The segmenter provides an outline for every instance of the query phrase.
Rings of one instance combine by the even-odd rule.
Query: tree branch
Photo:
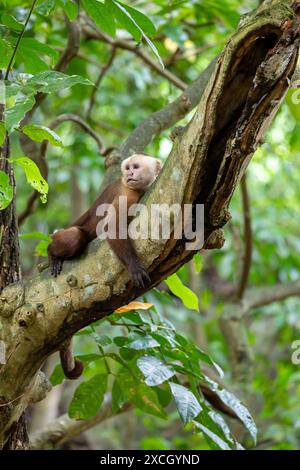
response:
[[[159,63],[151,58],[143,49],[138,46],[132,45],[127,41],[120,39],[113,39],[105,33],[96,28],[93,24],[89,24],[93,30],[92,32],[88,27],[83,27],[83,32],[88,39],[92,39],[101,40],[105,42],[113,47],[129,51],[133,53],[143,61],[147,65],[157,73],[166,79],[171,83],[181,90],[185,90],[187,88],[187,84],[167,69],[163,69]]]
[[[252,309],[262,307],[278,301],[282,301],[292,297],[300,295],[300,280],[299,280],[284,284],[277,284],[273,286],[258,288],[252,287],[247,290],[244,297],[243,302],[243,308],[245,312],[247,312]]]
[[[100,411],[93,417],[87,420],[82,420],[80,421],[72,419],[66,414],[63,415],[53,421],[46,427],[40,431],[35,432],[31,437],[30,442],[30,448],[33,450],[48,450],[56,448],[67,442],[79,434],[87,430],[92,428],[106,420],[116,416],[112,410],[110,397],[107,395]],[[126,402],[118,412],[117,415],[119,415],[134,409],[134,405],[128,402]]]
[[[103,66],[101,71],[95,83],[90,99],[87,112],[86,114],[86,118],[88,121],[90,117],[92,112],[93,107],[95,103],[96,97],[97,92],[102,81],[105,75],[109,69],[112,65],[116,54],[116,47],[112,46],[111,52],[108,60],[106,64]]]
[[[248,281],[251,267],[252,257],[252,236],[251,217],[250,202],[247,185],[247,177],[245,173],[241,180],[242,203],[243,207],[244,231],[244,240],[245,250],[242,265],[242,269],[241,276],[238,287],[237,292],[237,299],[241,300],[244,294]]]
[[[100,155],[105,156],[109,154],[116,146],[112,146],[105,148],[103,143],[100,137],[80,116],[70,113],[68,114],[63,114],[54,119],[48,126],[50,129],[54,129],[63,123],[69,121],[73,122],[77,124],[89,135],[94,139],[98,146],[99,151]],[[37,191],[33,191],[28,200],[25,208],[18,217],[18,223],[20,227],[28,216],[29,216],[35,211],[36,207],[35,203],[39,197],[39,193]],[[46,154],[48,146],[48,141],[44,141],[40,147],[40,151],[38,159],[39,163],[39,167],[43,169],[42,174],[45,179],[47,179],[48,172],[46,162]]]

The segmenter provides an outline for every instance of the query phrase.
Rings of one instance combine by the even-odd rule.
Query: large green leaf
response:
[[[177,274],[173,274],[168,278],[165,281],[169,288],[172,293],[181,299],[184,305],[188,308],[194,310],[199,311],[199,301],[197,296],[192,290],[185,286],[180,279]]]
[[[35,51],[31,50],[22,49],[20,48],[17,53],[17,58],[20,63],[24,63],[25,71],[30,74],[35,74],[40,73],[49,69],[49,67],[47,63],[39,57],[39,56]]]
[[[131,34],[138,43],[141,39],[143,37],[149,46],[152,50],[163,68],[164,68],[164,65],[156,47],[153,43],[145,33],[139,22],[141,21],[141,13],[135,10],[134,18],[132,14],[132,9],[119,2],[115,0],[108,0],[107,3],[114,15],[122,26]],[[148,23],[147,24],[147,28],[153,32],[153,27],[155,31],[154,25],[151,29]],[[145,25],[145,20],[142,21],[143,25]]]
[[[195,426],[203,432],[209,439],[215,443],[218,449],[225,450],[232,450],[228,443],[220,437],[215,433],[201,423],[194,421]]]
[[[32,50],[42,55],[45,55],[55,60],[58,58],[58,52],[48,45],[37,40],[33,38],[23,38],[20,44],[19,49],[21,49],[28,52],[32,51]]]
[[[52,71],[46,71],[35,75],[27,80],[27,85],[31,87],[32,86],[41,92],[48,93],[53,93],[73,86],[78,84],[85,85],[93,85],[91,81],[75,74],[70,76],[60,72]]]
[[[210,379],[211,378],[206,377],[207,382],[209,383],[212,389],[228,407],[232,409],[249,432],[255,442],[256,442],[257,432],[257,428],[255,423],[249,411],[240,401],[233,393],[225,389],[221,389],[217,383]]]
[[[174,397],[177,408],[181,418],[184,424],[186,424],[191,421],[198,416],[202,409],[202,408],[194,394],[190,390],[183,386],[172,382],[169,382],[171,390]]]
[[[10,58],[13,52],[13,49],[10,43],[4,39],[2,38],[0,38],[0,68],[7,68]]]
[[[56,4],[56,0],[46,0],[36,7],[35,12],[36,12],[42,15],[47,16],[52,12]]]
[[[121,388],[124,395],[124,400],[127,400],[133,403],[138,408],[142,411],[161,418],[166,418],[166,415],[158,399],[156,391],[139,380],[134,373],[132,373],[127,369],[122,369],[119,373],[117,377],[119,388]]]
[[[155,339],[148,335],[144,336],[138,337],[132,341],[131,340],[127,346],[127,347],[133,349],[138,350],[149,349],[160,346],[159,345],[159,344]]]
[[[20,234],[19,236],[20,238],[25,240],[28,239],[37,239],[45,241],[52,241],[52,238],[48,235],[45,234],[41,232],[36,231],[34,232],[29,232],[24,234]]]
[[[154,25],[150,19],[145,15],[141,12],[132,7],[127,5],[117,0],[114,2],[117,3],[121,6],[128,12],[130,16],[135,22],[141,29],[142,31],[151,37],[151,36],[155,35],[156,31],[156,29]]]
[[[93,20],[100,29],[112,36],[115,36],[116,30],[115,21],[113,16],[109,8],[105,4],[100,2],[96,0],[82,0],[82,5],[87,13]]]
[[[1,24],[2,24],[8,27],[8,28],[19,32],[23,30],[23,24],[16,20],[16,19],[13,15],[5,13],[4,12],[1,16]]]
[[[138,359],[137,364],[139,368],[145,376],[145,381],[147,385],[151,386],[155,386],[160,384],[167,380],[171,377],[175,375],[175,371],[173,368],[154,356],[143,356]]]
[[[35,100],[33,96],[29,96],[21,99],[16,102],[14,106],[6,110],[4,114],[5,118],[5,125],[8,132],[10,133],[18,126],[21,121],[25,116],[27,112],[31,110],[35,103]]]
[[[100,408],[104,398],[105,393],[107,389],[107,374],[98,374],[89,380],[81,383],[76,389],[73,397],[68,409],[68,413],[71,418],[79,420],[87,419],[93,417],[97,413]]]
[[[78,5],[76,4],[76,0],[58,0],[58,4],[60,4],[63,8],[63,9],[70,21],[74,21],[77,18],[78,14]]]
[[[47,181],[43,178],[38,167],[34,161],[29,158],[24,156],[24,157],[11,158],[8,160],[12,163],[16,164],[22,168],[26,176],[27,182],[37,191],[41,194],[41,198],[42,202],[46,202],[47,198],[48,190],[49,189]]]
[[[39,142],[43,142],[44,140],[48,140],[51,144],[58,147],[62,147],[63,146],[61,138],[52,130],[44,126],[34,125],[27,125],[21,128],[22,132],[32,139],[34,141]]]
[[[13,196],[13,188],[10,184],[8,175],[4,172],[0,170],[0,210],[4,209],[9,205],[12,200]]]

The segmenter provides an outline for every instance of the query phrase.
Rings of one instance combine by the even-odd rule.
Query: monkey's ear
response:
[[[162,168],[162,164],[160,160],[156,159],[156,166],[155,171],[157,176],[159,174]]]

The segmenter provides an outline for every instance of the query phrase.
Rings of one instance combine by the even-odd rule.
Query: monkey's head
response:
[[[153,157],[142,154],[133,154],[133,155],[124,160],[121,165],[122,177],[122,183],[131,189],[140,190],[146,190],[154,181],[158,175],[161,170],[162,166],[161,161]]]

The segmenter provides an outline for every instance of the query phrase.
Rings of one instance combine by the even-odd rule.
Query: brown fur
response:
[[[48,257],[52,275],[57,276],[61,273],[64,260],[72,259],[79,256],[85,249],[88,243],[97,237],[96,228],[101,219],[96,213],[98,206],[105,204],[112,204],[116,210],[117,222],[119,218],[119,196],[125,196],[127,200],[127,208],[136,203],[146,191],[156,178],[161,169],[161,162],[153,157],[136,154],[123,161],[121,166],[122,172],[122,177],[107,187],[98,197],[89,209],[67,228],[56,232],[52,236],[52,242],[48,248]],[[111,239],[107,240],[114,252],[126,267],[134,284],[139,287],[144,287],[151,282],[149,275],[139,258],[131,241],[129,237],[125,239]],[[80,376],[84,365],[78,360],[74,361],[70,342],[60,350],[61,362],[65,375],[72,379]]]

